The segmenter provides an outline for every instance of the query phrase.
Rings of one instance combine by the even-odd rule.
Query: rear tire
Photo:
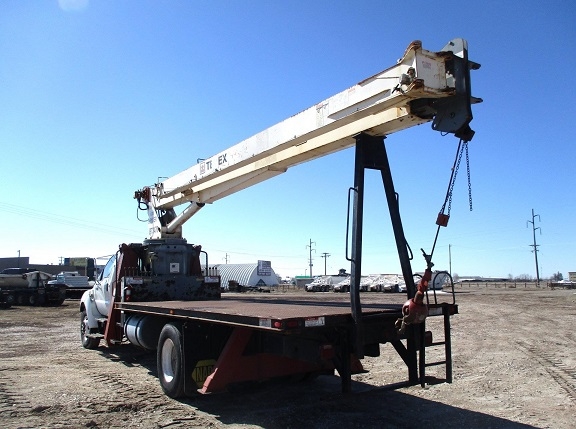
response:
[[[157,365],[158,377],[162,388],[166,395],[172,398],[178,398],[184,395],[184,390],[182,337],[178,328],[172,324],[166,324],[161,331],[158,343],[157,354]]]
[[[100,340],[99,338],[92,338],[86,337],[90,332],[86,310],[82,310],[80,314],[80,331],[81,341],[84,348],[89,349],[95,349],[99,346]]]

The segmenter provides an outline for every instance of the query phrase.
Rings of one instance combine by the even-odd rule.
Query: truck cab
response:
[[[99,344],[99,339],[95,338],[88,338],[87,335],[101,332],[103,329],[103,321],[107,317],[112,294],[112,284],[115,279],[116,264],[117,258],[114,254],[108,261],[95,282],[92,288],[83,293],[80,304],[81,334],[82,344],[87,348],[96,348]]]

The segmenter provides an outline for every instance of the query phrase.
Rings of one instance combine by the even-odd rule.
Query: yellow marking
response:
[[[198,388],[202,388],[205,381],[209,375],[213,372],[216,361],[213,359],[209,359],[203,360],[198,361],[195,367],[192,372],[192,378],[196,384]]]

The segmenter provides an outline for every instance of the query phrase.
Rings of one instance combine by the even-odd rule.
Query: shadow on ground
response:
[[[501,418],[421,398],[399,391],[354,381],[351,394],[341,394],[341,382],[339,376],[321,376],[313,380],[296,382],[290,381],[274,382],[237,386],[230,392],[184,398],[179,402],[212,416],[225,425],[252,425],[268,429],[309,428],[410,428],[419,427],[427,429],[440,428],[483,428],[524,429],[534,427]],[[115,349],[100,349],[102,356],[130,367],[136,365],[146,368],[152,376],[157,377],[155,352],[147,352],[130,345]]]
[[[347,394],[340,393],[340,378],[336,376],[322,376],[312,381],[283,384],[278,383],[217,395],[189,398],[183,401],[202,411],[212,415],[225,424],[239,424],[260,426],[267,429],[308,428],[426,428],[499,428],[520,429],[533,428],[531,426],[417,397],[410,394],[357,382],[353,383],[353,393]]]

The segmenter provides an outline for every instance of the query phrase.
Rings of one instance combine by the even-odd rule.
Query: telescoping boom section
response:
[[[472,116],[470,104],[481,100],[470,97],[470,70],[480,66],[468,60],[467,43],[464,39],[454,39],[438,52],[424,50],[420,41],[412,42],[396,65],[372,76],[341,92],[211,157],[205,159],[182,172],[151,187],[146,187],[136,192],[135,196],[148,210],[150,239],[181,238],[181,226],[203,206],[284,172],[290,167],[356,145],[355,136],[361,132],[374,136],[383,136],[431,121],[433,129],[445,133],[451,133],[468,142],[474,133],[469,126]],[[183,204],[189,205],[178,215],[174,208]]]

